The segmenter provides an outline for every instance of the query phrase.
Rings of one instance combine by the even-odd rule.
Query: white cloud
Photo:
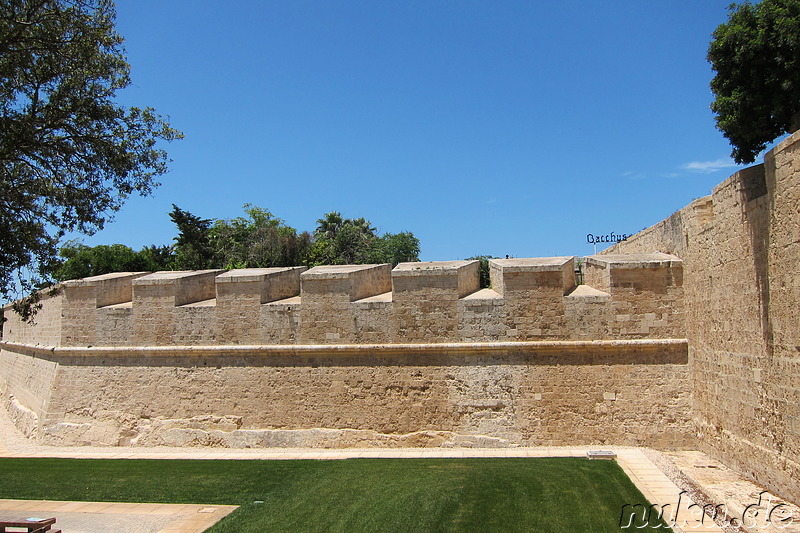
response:
[[[644,173],[632,171],[627,171],[621,174],[621,176],[633,180],[639,180],[644,179],[647,177]]]
[[[737,166],[734,162],[728,159],[719,159],[714,161],[698,161],[690,162],[681,166],[681,169],[693,172],[704,173],[710,173],[729,168],[733,168]]]

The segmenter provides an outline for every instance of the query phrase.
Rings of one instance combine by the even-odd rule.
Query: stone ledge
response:
[[[456,260],[452,261],[409,262],[399,263],[392,271],[392,277],[422,275],[426,276],[435,275],[451,275],[456,271],[477,262],[477,261]]]
[[[366,271],[380,269],[386,265],[381,264],[364,264],[362,265],[325,265],[317,266],[305,271],[301,275],[301,280],[316,279],[349,279],[351,274]]]
[[[162,271],[153,273],[137,278],[133,282],[134,285],[169,285],[175,283],[176,280],[181,280],[224,272],[224,270],[219,270],[214,269],[210,270],[176,271]]]
[[[501,259],[491,259],[489,264],[493,263],[502,268],[504,273],[519,272],[554,272],[561,271],[566,264],[574,260],[574,256],[563,256],[559,257],[525,258]]]
[[[682,267],[683,261],[676,256],[659,252],[655,253],[633,254],[613,254],[589,256],[586,259],[586,263],[604,268],[621,268],[625,269],[642,268],[663,268]]]
[[[649,352],[669,348],[688,351],[688,339],[632,339],[627,340],[559,341],[530,341],[463,343],[377,344],[341,344],[321,345],[311,344],[289,345],[231,345],[219,346],[207,345],[185,346],[127,346],[105,347],[55,347],[0,341],[0,349],[27,355],[102,357],[125,356],[171,357],[178,356],[292,355],[297,356],[336,355],[398,355],[421,354],[475,355],[524,353],[542,353],[586,351],[600,352],[619,351],[636,351]]]
[[[276,274],[287,273],[298,270],[305,270],[307,267],[273,267],[269,268],[250,268],[230,270],[221,274],[216,277],[216,283],[258,282],[262,282],[272,275]]]

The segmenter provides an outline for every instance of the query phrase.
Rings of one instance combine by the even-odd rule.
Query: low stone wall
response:
[[[476,343],[472,344],[316,345],[285,346],[50,348],[2,342],[0,392],[35,407],[39,442],[50,444],[213,446],[245,447],[270,446],[350,447],[355,446],[482,446],[609,444],[678,448],[689,447],[692,441],[687,345],[681,340],[638,340],[632,341]]]

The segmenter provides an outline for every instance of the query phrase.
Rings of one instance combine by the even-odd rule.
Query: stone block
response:
[[[307,267],[299,266],[293,267],[256,268],[230,270],[216,277],[216,291],[217,305],[240,299],[254,299],[263,304],[300,295],[300,276],[302,272],[307,271]]]
[[[341,265],[319,266],[301,273],[300,342],[314,344],[350,343],[357,342],[359,335],[359,322],[369,321],[369,306],[356,306],[353,302],[391,292],[391,267],[388,263],[378,265]]]
[[[376,264],[374,265],[332,265],[318,266],[306,271],[301,274],[301,297],[304,303],[309,303],[319,300],[336,299],[345,298],[351,302],[391,291],[391,268],[389,264]]]
[[[492,288],[504,297],[514,291],[528,291],[540,289],[557,289],[564,295],[571,291],[575,286],[575,279],[574,270],[575,266],[574,257],[546,257],[539,258],[493,259],[489,261],[491,282]]]
[[[505,302],[505,316],[504,320],[508,330],[516,332],[515,340],[561,339],[567,338],[564,295],[568,293],[575,287],[574,264],[574,257],[539,258],[493,259],[489,261],[492,288],[502,296]]]
[[[215,318],[214,307],[216,290],[215,279],[224,270],[202,270],[200,271],[161,271],[137,278],[133,283],[133,300],[132,305],[133,335],[131,340],[133,345],[145,345],[194,344],[194,339],[202,339],[204,344],[213,339],[215,328]],[[194,334],[187,334],[186,330],[194,331]],[[208,305],[196,305],[204,302]]]
[[[262,305],[295,297],[300,295],[300,275],[307,267],[278,267],[270,268],[236,269],[216,276],[216,319],[217,335],[215,341],[219,344],[257,344],[268,343],[275,337],[264,329]]]
[[[412,262],[400,263],[392,271],[392,288],[395,298],[405,298],[411,293],[428,289],[432,289],[449,293],[453,301],[479,290],[479,274],[480,262],[476,261],[452,261]]]
[[[610,334],[612,338],[680,338],[685,336],[683,292],[683,261],[675,256],[663,253],[640,253],[636,254],[609,254],[586,257],[585,280],[587,284],[611,295],[611,312]]]
[[[459,328],[459,299],[478,291],[479,287],[479,261],[442,261],[440,262],[417,262],[401,263],[392,270],[393,304],[394,308],[392,330],[394,334],[394,342],[444,342],[459,337],[459,331],[465,331]]]
[[[63,318],[71,326],[63,329],[61,344],[65,346],[95,345],[101,344],[100,339],[107,337],[104,327],[98,327],[98,323],[106,324],[105,316],[107,312],[101,309],[128,303],[132,301],[132,285],[133,281],[147,274],[146,272],[124,272],[113,273],[62,282],[62,288],[64,295],[62,310]]]

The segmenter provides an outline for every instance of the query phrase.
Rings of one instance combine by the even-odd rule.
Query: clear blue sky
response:
[[[347,217],[366,217],[382,232],[412,231],[421,241],[423,260],[450,260],[481,254],[523,257],[592,254],[586,233],[633,233],[655,223],[697,198],[735,171],[726,139],[714,128],[709,82],[713,74],[705,58],[711,31],[726,19],[729,0],[646,2],[640,0],[532,2],[528,1],[283,1],[119,0],[117,25],[125,40],[134,84],[118,95],[125,105],[153,106],[185,134],[185,139],[166,146],[174,162],[151,198],[133,197],[102,232],[83,240],[90,245],[120,242],[136,249],[149,244],[169,244],[177,232],[167,216],[172,203],[203,218],[231,218],[241,215],[245,202],[264,207],[299,230],[314,230],[316,219],[335,209]]]

